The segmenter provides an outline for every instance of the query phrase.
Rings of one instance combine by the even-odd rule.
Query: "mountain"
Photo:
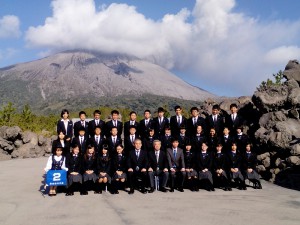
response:
[[[88,102],[95,104],[102,98],[110,99],[119,98],[123,96],[146,96],[151,95],[198,101],[202,101],[208,98],[214,98],[216,96],[204,90],[191,85],[185,82],[178,77],[167,70],[155,64],[127,55],[97,53],[88,51],[73,50],[63,52],[38,60],[14,65],[0,69],[0,97],[1,103],[11,101],[18,105],[26,103],[30,104],[35,109],[39,109],[44,110],[54,105],[58,108],[66,107],[70,105],[79,105]]]

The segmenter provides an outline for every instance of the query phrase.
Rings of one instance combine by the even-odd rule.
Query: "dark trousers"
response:
[[[174,171],[176,172],[170,172],[171,182],[171,188],[173,188],[174,190],[175,184],[176,183],[179,188],[182,188],[183,186],[186,175],[186,172],[183,172],[179,170]]]
[[[158,171],[148,172],[148,174],[151,188],[154,188],[155,184],[154,183],[154,178],[155,176],[159,176],[160,177],[159,182],[160,180],[160,187],[166,188],[164,187],[166,187],[169,175],[169,173],[168,172],[164,172],[161,170],[156,170]]]
[[[142,188],[140,189],[145,189],[145,187],[146,183],[145,183],[147,180],[147,172],[134,171],[132,172],[128,172],[128,187],[129,185],[130,189],[134,189],[137,183],[138,179],[141,179],[141,182],[139,186]]]

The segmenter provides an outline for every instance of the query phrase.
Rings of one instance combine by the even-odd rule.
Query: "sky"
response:
[[[101,0],[0,0],[0,68],[20,63],[36,60],[61,51],[73,49],[85,49],[111,53],[123,53],[145,59],[162,66],[192,85],[199,87],[220,96],[237,96],[252,95],[256,88],[262,81],[272,78],[272,74],[284,69],[289,60],[300,59],[300,1],[290,0],[142,0],[125,0],[121,1]]]

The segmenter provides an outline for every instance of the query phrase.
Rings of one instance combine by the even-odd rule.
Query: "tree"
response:
[[[10,126],[12,119],[12,118],[15,114],[16,110],[17,109],[13,107],[13,103],[12,102],[8,102],[7,105],[3,106],[1,111],[0,112],[0,116],[1,122],[7,123]]]

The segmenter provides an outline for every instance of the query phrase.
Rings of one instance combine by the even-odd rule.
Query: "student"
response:
[[[88,142],[88,144],[94,146],[96,155],[96,157],[99,155],[103,147],[103,145],[106,141],[105,137],[102,134],[102,130],[100,126],[96,126],[92,136],[90,138]]]
[[[78,130],[78,134],[79,134],[78,136],[73,138],[72,142],[72,146],[76,145],[80,146],[81,154],[84,154],[86,151],[86,149],[88,142],[87,136],[85,135],[86,129],[84,127],[80,127]]]
[[[118,135],[118,131],[117,127],[112,127],[110,132],[110,136],[106,139],[108,144],[109,150],[111,154],[115,154],[116,150],[116,146],[119,144],[122,144],[122,140],[120,136]]]
[[[96,185],[96,189],[95,193],[97,194],[101,194],[103,189],[105,185],[109,184],[110,186],[111,182],[111,178],[110,174],[111,170],[111,159],[108,151],[109,149],[107,145],[104,145],[101,153],[98,157],[97,162],[98,180],[98,184]]]
[[[136,129],[136,135],[140,136],[139,135],[139,122],[136,121],[137,115],[138,114],[134,111],[131,111],[129,115],[130,119],[124,123],[124,138],[128,137],[130,134],[130,127],[134,126]]]
[[[249,141],[249,139],[248,135],[244,134],[242,131],[243,128],[242,127],[238,127],[236,130],[236,135],[234,139],[237,145],[237,150],[239,151],[244,151],[240,153],[244,154],[245,153],[246,145]]]
[[[171,134],[171,130],[170,127],[166,126],[165,127],[165,134],[160,137],[160,140],[162,144],[162,150],[166,152],[167,149],[172,147],[172,140],[173,138]]]
[[[58,134],[62,131],[66,136],[66,141],[70,142],[72,137],[73,137],[73,123],[69,118],[69,111],[67,109],[63,109],[61,113],[61,120],[58,121],[57,126],[57,134]]]
[[[224,120],[223,116],[220,115],[220,106],[216,104],[217,105],[213,105],[212,110],[212,114],[207,117],[207,126],[208,132],[209,132],[211,128],[215,128],[215,129],[217,136],[221,136],[224,128]]]
[[[196,154],[195,162],[195,166],[198,172],[198,176],[200,181],[200,185],[201,183],[207,191],[215,191],[213,184],[213,180],[211,170],[212,172],[212,156],[210,152],[208,152],[208,145],[205,141],[204,143],[203,141],[201,151]]]
[[[123,127],[123,123],[117,119],[119,119],[119,113],[120,115],[119,111],[115,110],[112,110],[111,113],[111,120],[106,123],[106,137],[109,137],[111,135],[111,131],[112,127],[116,127],[118,131],[118,135],[120,136],[122,135]]]
[[[192,146],[192,150],[194,153],[201,152],[202,147],[202,143],[205,142],[206,142],[206,138],[205,133],[204,133],[201,125],[197,125],[196,132],[196,134],[192,137],[191,138]]]
[[[82,169],[83,171],[83,183],[82,190],[80,194],[83,195],[88,195],[88,191],[89,189],[93,189],[95,194],[97,194],[97,191],[95,183],[96,183],[98,179],[97,172],[97,161],[95,153],[94,146],[90,145],[88,145],[87,150],[83,157]]]
[[[142,150],[142,142],[140,139],[136,139],[134,143],[135,149],[130,152],[128,158],[127,165],[128,171],[127,169],[128,182],[130,189],[131,190],[127,193],[129,194],[133,194],[134,192],[136,182],[138,177],[142,180],[141,183],[141,192],[144,194],[148,193],[147,192],[145,188],[146,184],[147,172],[148,164],[148,160],[146,151]]]
[[[182,110],[181,106],[178,106],[178,105],[174,107],[175,113],[175,115],[170,118],[170,125],[172,133],[173,136],[176,137],[180,134],[180,127],[184,125],[185,127],[186,125],[187,120],[182,114]]]
[[[187,121],[187,131],[188,129],[187,135],[190,137],[194,136],[196,134],[196,130],[198,125],[202,125],[201,126],[204,131],[205,134],[206,130],[206,123],[205,119],[200,116],[199,113],[199,109],[196,107],[192,107],[190,110],[191,116]]]
[[[94,115],[94,119],[90,121],[89,121],[88,125],[89,129],[89,134],[91,138],[94,135],[95,127],[98,126],[101,128],[102,135],[105,135],[106,133],[105,127],[105,123],[104,121],[100,119],[101,115],[101,111],[99,110],[95,110],[93,114]]]
[[[63,150],[63,153],[61,153],[65,156],[69,154],[70,152],[70,142],[66,141],[67,138],[64,132],[62,131],[61,130],[58,134],[58,135],[57,139],[53,141],[52,146],[52,154],[55,154],[56,148],[56,146],[61,146]]]
[[[135,139],[139,139],[141,138],[137,135],[136,130],[137,129],[135,125],[131,125],[129,129],[129,135],[125,137],[124,135],[124,144],[125,146],[124,153],[127,157],[129,153],[129,152],[134,149],[134,143]]]
[[[219,141],[222,145],[223,146],[222,151],[223,153],[228,154],[231,150],[231,145],[234,140],[234,139],[230,133],[229,129],[226,127],[224,127],[223,134],[223,135],[219,137]]]
[[[79,136],[79,131],[81,127],[82,129],[82,126],[85,130],[85,136],[87,140],[89,137],[89,131],[88,122],[86,120],[86,113],[84,111],[80,111],[79,114],[79,116],[80,120],[74,123],[74,136],[77,137]]]
[[[168,126],[169,126],[169,119],[164,116],[165,112],[165,110],[161,107],[159,107],[157,112],[158,114],[158,116],[153,119],[154,121],[154,130],[157,137],[163,136],[165,131],[165,127]]]
[[[82,169],[82,158],[80,154],[80,146],[76,144],[72,146],[72,152],[66,156],[66,165],[68,168],[68,187],[66,192],[66,196],[70,196],[74,195],[75,185],[79,186],[79,190],[81,190],[82,180],[82,175],[80,174]]]
[[[186,143],[190,142],[190,138],[186,135],[186,128],[183,124],[180,128],[180,135],[177,137],[179,142],[179,148],[183,149],[184,151],[186,148]]]
[[[242,117],[238,114],[238,108],[237,104],[234,103],[230,105],[230,108],[231,114],[227,115],[227,117],[225,117],[225,123],[226,125],[229,129],[232,134],[233,135],[237,134],[236,133],[237,128],[243,126],[244,121]]]
[[[184,157],[183,150],[179,148],[178,147],[179,143],[177,138],[173,138],[172,143],[172,147],[167,149],[167,155],[169,167],[170,168],[171,186],[170,192],[174,192],[175,187],[176,187],[175,183],[177,183],[177,187],[178,191],[183,192],[184,192],[183,186],[186,175]]]
[[[237,150],[237,144],[234,142],[232,142],[231,152],[228,155],[228,166],[230,170],[230,176],[232,180],[233,178],[239,188],[237,189],[243,190],[247,190],[244,177],[242,174],[242,159],[238,151]]]
[[[191,153],[192,145],[190,142],[187,142],[185,148],[184,156],[185,166],[186,177],[188,182],[187,184],[189,187],[191,191],[199,191],[198,184],[198,176],[197,172],[195,168],[195,155],[192,151]]]
[[[124,148],[122,144],[118,144],[116,147],[117,154],[114,154],[112,162],[112,172],[113,176],[112,185],[112,194],[119,194],[118,187],[118,183],[120,183],[124,185],[127,178],[126,172],[127,170],[127,161],[126,157],[123,153]],[[125,187],[122,188],[125,189]]]
[[[147,137],[143,139],[143,149],[146,150],[147,154],[148,153],[154,150],[153,145],[154,140],[158,139],[155,134],[155,130],[152,128],[150,128],[149,131],[149,133]]]
[[[49,157],[45,169],[44,167],[44,171],[47,173],[50,170],[64,170],[68,171],[68,169],[66,166],[66,160],[65,156],[62,155],[63,148],[59,145],[55,147],[55,153]],[[56,194],[56,192],[57,186],[50,186],[49,196],[55,196]]]
[[[207,139],[208,147],[208,151],[210,152],[214,152],[216,148],[217,142],[218,144],[218,139],[215,128],[211,128],[210,131],[209,135]]]
[[[230,182],[227,176],[227,168],[228,170],[227,163],[227,156],[221,151],[223,151],[223,147],[221,143],[218,143],[216,146],[216,151],[214,154],[213,159],[213,163],[214,179],[219,185],[219,186],[224,188],[224,191],[232,191],[231,187],[230,186]]]
[[[150,190],[147,192],[151,193],[154,192],[155,188],[154,189],[155,186],[154,182],[155,176],[159,176],[159,190],[163,192],[167,192],[166,186],[167,184],[169,174],[168,165],[168,160],[166,155],[161,149],[161,141],[157,140],[153,140],[153,145],[154,151],[150,151],[148,155],[149,160],[148,177],[149,175],[150,185]]]
[[[154,127],[154,122],[152,118],[151,119],[151,114],[150,109],[149,111],[148,109],[144,111],[144,119],[141,120],[139,126],[139,133],[142,139],[146,137],[149,133],[149,129]]]
[[[243,155],[243,168],[245,172],[246,176],[246,178],[252,182],[253,184],[254,189],[262,189],[261,183],[259,179],[259,176],[256,169],[257,163],[257,158],[256,154],[252,152],[252,145],[249,143],[247,143],[246,146],[246,151]]]

